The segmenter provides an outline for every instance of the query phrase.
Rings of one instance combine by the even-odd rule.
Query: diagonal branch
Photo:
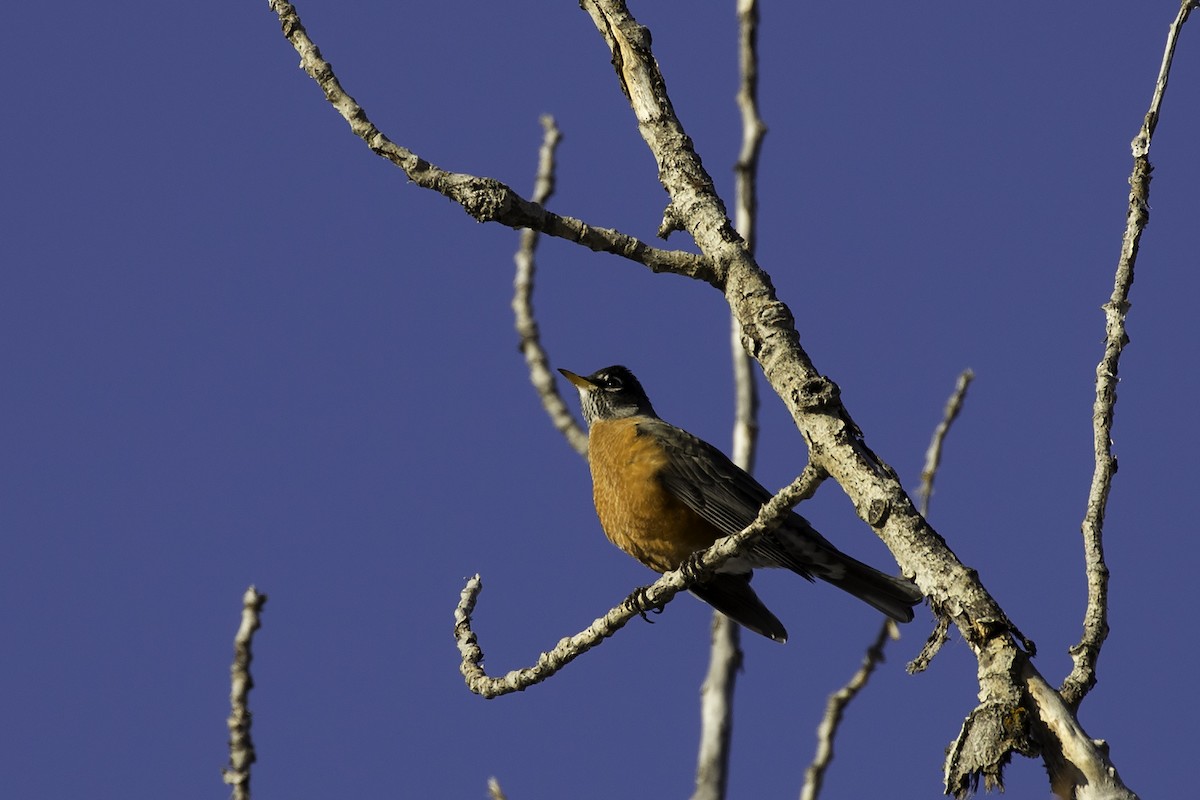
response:
[[[612,51],[617,77],[630,102],[641,133],[659,167],[659,179],[669,195],[675,214],[715,266],[740,332],[743,346],[762,366],[767,379],[785,403],[809,446],[814,463],[835,478],[854,502],[860,516],[880,535],[904,568],[937,603],[945,603],[953,591],[956,622],[975,648],[1007,635],[1006,618],[995,602],[918,514],[893,471],[868,448],[840,398],[836,385],[818,372],[799,342],[791,310],[776,297],[768,275],[760,269],[727,218],[723,205],[672,108],[650,46],[650,37],[619,0],[583,0],[583,5]]]
[[[964,566],[916,509],[891,468],[871,451],[841,400],[837,385],[819,373],[800,345],[791,310],[776,298],[771,282],[733,231],[708,176],[674,113],[651,49],[649,34],[635,20],[621,0],[581,0],[610,49],[617,78],[632,107],[641,134],[659,166],[659,178],[670,198],[672,218],[679,221],[717,268],[717,281],[742,328],[744,346],[760,363],[769,382],[783,400],[809,446],[811,462],[829,473],[851,498],[860,517],[871,526],[930,599],[935,614],[951,619],[977,658],[980,706],[968,717],[946,760],[946,790],[963,797],[980,777],[1000,785],[1001,771],[1013,752],[1036,754],[1031,735],[1053,736],[1058,712],[1031,701],[1031,684],[1040,677],[1013,637],[1024,639],[973,571]],[[1111,767],[1106,790],[1131,796]]]
[[[726,218],[723,205],[672,108],[650,46],[650,37],[619,0],[582,0],[611,51],[618,79],[630,102],[641,133],[658,164],[660,181],[669,195],[677,217],[717,268],[729,305],[740,326],[742,345],[761,365],[775,392],[782,398],[808,445],[814,465],[832,476],[854,502],[857,511],[890,548],[906,575],[912,575],[937,609],[949,614],[981,661],[980,683],[992,683],[1015,704],[1020,697],[1008,676],[996,673],[991,665],[1000,663],[984,651],[1016,647],[1010,638],[1011,623],[980,582],[977,574],[967,569],[915,509],[894,471],[871,451],[841,400],[837,385],[819,373],[800,344],[791,310],[777,298],[769,276],[761,270]]]
[[[927,517],[935,478],[940,465],[942,449],[946,435],[961,409],[968,388],[975,375],[969,368],[960,373],[955,389],[945,407],[943,418],[936,428],[926,453],[926,459],[921,478],[922,482],[918,492],[920,499],[920,514]],[[938,615],[937,622],[921,651],[908,665],[907,670],[910,674],[923,672],[948,640],[950,620],[946,616]],[[1033,652],[1030,642],[1027,647]]]
[[[974,377],[973,371],[968,368],[961,373],[957,381],[955,389],[947,403],[942,420],[935,429],[929,448],[927,449],[925,462],[921,477],[921,485],[918,491],[920,502],[920,511],[923,516],[928,516],[928,509],[933,490],[933,484],[939,467],[945,437],[960,411],[970,384]]]
[[[435,191],[461,205],[468,214],[480,222],[496,222],[515,229],[527,228],[583,245],[594,251],[611,253],[641,263],[656,272],[671,272],[714,283],[716,279],[714,271],[706,259],[691,253],[658,249],[620,231],[592,226],[580,220],[555,214],[524,198],[498,180],[442,170],[392,141],[375,127],[362,107],[343,89],[332,68],[309,37],[294,6],[284,0],[269,0],[270,7],[278,15],[284,35],[300,55],[302,68],[321,88],[326,98],[372,151],[396,165],[418,186]]]
[[[801,800],[815,800],[820,794],[825,774],[833,758],[833,745],[838,728],[849,705],[866,685],[877,666],[884,661],[884,648],[888,639],[899,639],[899,628],[893,620],[888,619],[883,622],[873,643],[869,646],[858,669],[845,686],[833,693],[828,699],[826,709],[817,731],[818,744],[817,753],[805,773],[805,782],[800,795]]]

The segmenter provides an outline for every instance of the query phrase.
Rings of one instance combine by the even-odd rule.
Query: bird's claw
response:
[[[633,610],[637,612],[645,622],[653,624],[653,621],[647,616],[647,612],[653,612],[655,615],[663,613],[666,605],[662,603],[652,604],[648,596],[649,586],[642,586],[634,590],[627,601],[627,605]]]
[[[678,568],[681,576],[688,585],[699,583],[704,576],[705,570],[702,564],[702,558],[704,551],[702,550],[691,554],[682,562]]]

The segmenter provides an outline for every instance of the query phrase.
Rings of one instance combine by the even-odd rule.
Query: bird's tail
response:
[[[912,607],[921,602],[924,595],[911,580],[883,573],[838,551],[843,569],[832,574],[823,574],[816,572],[816,576],[860,599],[898,622],[910,622],[914,616]]]
[[[741,573],[716,573],[707,580],[690,587],[691,593],[723,613],[729,618],[751,630],[783,644],[787,639],[787,632],[783,625],[764,605],[750,586],[751,572]]]
[[[781,528],[759,541],[752,552],[758,557],[757,565],[786,567],[808,579],[819,578],[858,598],[899,622],[911,621],[914,615],[912,607],[922,601],[924,595],[911,580],[883,573],[842,552],[820,534],[800,515],[793,513]]]

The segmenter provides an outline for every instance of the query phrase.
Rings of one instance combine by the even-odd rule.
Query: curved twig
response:
[[[557,384],[550,369],[548,356],[541,344],[539,328],[532,307],[532,298],[536,268],[535,253],[539,238],[538,232],[527,228],[521,232],[519,248],[515,255],[514,295],[511,304],[522,351],[529,371],[530,379],[553,425],[566,437],[569,444],[581,455],[587,454],[587,433],[579,425],[558,391]],[[553,193],[555,182],[555,153],[562,136],[552,116],[543,115],[540,120],[544,133],[541,147],[533,197],[535,203],[543,205]]]
[[[461,657],[460,670],[470,690],[488,699],[525,689],[546,679],[620,629],[634,617],[662,607],[692,583],[701,580],[759,536],[778,525],[820,477],[816,471],[806,469],[800,476],[766,503],[752,524],[738,533],[725,537],[679,569],[666,573],[651,585],[637,590],[580,633],[563,639],[551,650],[541,653],[534,666],[511,671],[500,677],[490,677],[482,667],[483,653],[471,624],[471,617],[483,584],[479,575],[472,576],[462,591],[455,612],[455,636]]]

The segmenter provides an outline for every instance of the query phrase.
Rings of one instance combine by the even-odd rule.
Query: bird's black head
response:
[[[589,426],[596,420],[607,420],[635,416],[657,416],[646,394],[638,380],[628,368],[619,365],[604,368],[584,377],[563,369],[559,370],[579,391],[584,419]]]

